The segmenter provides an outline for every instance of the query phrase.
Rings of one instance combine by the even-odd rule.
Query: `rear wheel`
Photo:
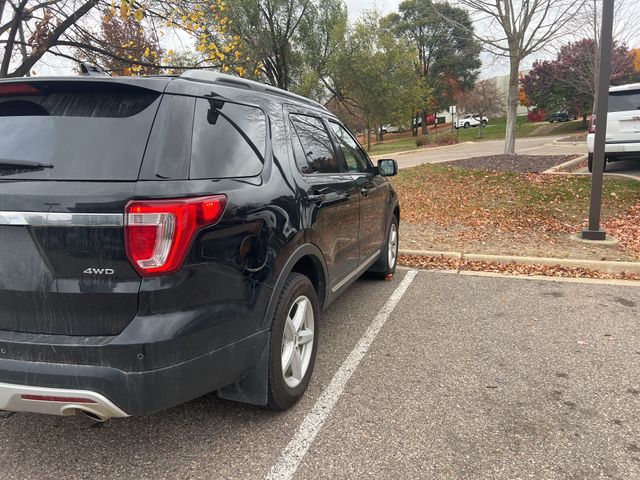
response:
[[[463,127],[464,129],[468,129],[470,127],[470,123],[468,122],[466,122]]]
[[[588,171],[592,173],[593,171],[594,154],[593,153],[589,153],[588,156]],[[606,171],[606,167],[607,159],[605,156],[605,159],[603,167],[603,171]]]
[[[485,120],[484,119],[481,123],[482,128],[486,127],[488,122]]]
[[[285,410],[292,406],[303,396],[312,374],[315,362],[318,338],[319,304],[315,290],[309,278],[299,273],[290,273],[280,295],[274,315],[271,331],[269,362],[269,378],[268,407],[275,410]]]
[[[383,249],[379,261],[375,263],[378,265],[383,265],[381,270],[369,272],[372,276],[383,279],[395,273],[399,246],[399,220],[394,216],[387,235],[387,240]]]

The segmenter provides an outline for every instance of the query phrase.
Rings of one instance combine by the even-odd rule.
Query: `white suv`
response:
[[[455,121],[455,129],[462,128],[468,129],[467,128],[480,126],[485,127],[488,123],[488,118],[485,116],[480,117],[480,115],[474,114],[467,114],[459,118]]]
[[[605,167],[607,161],[613,161],[635,156],[640,156],[640,83],[611,87],[609,95],[608,119],[606,128]],[[592,117],[587,138],[588,156],[588,163],[589,171],[593,171],[593,161],[596,120],[595,114]]]

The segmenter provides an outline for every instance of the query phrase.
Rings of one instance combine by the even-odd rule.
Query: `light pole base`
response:
[[[603,241],[607,239],[606,233],[603,229],[598,230],[594,230],[584,229],[581,234],[581,239],[585,240],[598,241]]]

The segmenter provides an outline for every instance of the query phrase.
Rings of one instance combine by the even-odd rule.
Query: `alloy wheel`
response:
[[[309,299],[305,296],[300,296],[293,303],[287,316],[282,341],[282,352],[281,357],[282,373],[286,384],[291,388],[295,388],[301,384],[309,367],[314,347],[314,316],[313,307]]]

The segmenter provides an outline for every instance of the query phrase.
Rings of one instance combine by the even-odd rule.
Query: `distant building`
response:
[[[508,95],[509,87],[509,75],[505,75],[503,76],[498,76],[491,79],[495,82],[498,88],[503,94],[506,103]],[[517,115],[522,116],[526,116],[528,112],[527,108],[519,104],[517,112]],[[527,75],[530,70],[524,70],[519,72],[520,78]]]

